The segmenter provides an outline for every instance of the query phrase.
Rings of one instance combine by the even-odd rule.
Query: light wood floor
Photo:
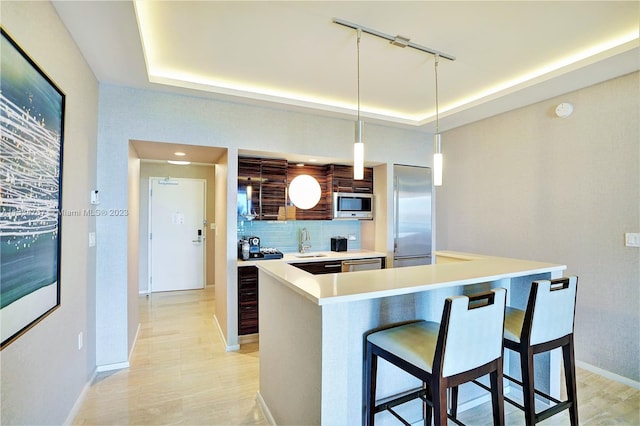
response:
[[[140,298],[140,311],[141,329],[129,368],[113,372],[99,373],[74,421],[73,425],[145,425],[168,424],[201,425],[267,425],[255,400],[258,384],[259,353],[257,344],[243,345],[239,352],[226,352],[213,322],[214,302],[213,288],[203,290],[160,293]],[[640,391],[578,368],[578,390],[580,423],[584,425],[640,425]],[[469,425],[491,425],[491,406],[487,403],[460,414],[460,419]],[[508,425],[524,425],[522,413],[505,403],[506,419]],[[542,425],[569,425],[568,413],[561,413],[545,421]]]

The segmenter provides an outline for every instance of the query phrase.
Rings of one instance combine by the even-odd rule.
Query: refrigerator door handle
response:
[[[399,260],[412,259],[426,258],[430,258],[433,256],[429,255],[408,255],[406,256],[396,256],[393,258]]]
[[[394,176],[394,255],[398,250],[398,241],[399,219],[399,180],[398,176]]]

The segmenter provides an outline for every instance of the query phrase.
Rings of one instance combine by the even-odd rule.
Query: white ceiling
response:
[[[639,24],[640,2],[604,1],[495,1],[324,1],[137,1],[54,1],[54,6],[100,82],[127,86],[179,92],[233,101],[310,111],[353,119],[357,108],[356,30],[332,23],[335,17],[394,36],[398,34],[411,38],[411,42],[456,56],[455,62],[440,58],[439,70],[440,130],[445,130],[587,86],[640,69]],[[360,50],[360,94],[363,119],[433,131],[435,105],[434,56],[417,50],[397,47],[380,38],[363,33]]]

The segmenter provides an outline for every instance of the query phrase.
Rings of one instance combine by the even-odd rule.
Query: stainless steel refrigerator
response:
[[[427,265],[432,263],[432,173],[431,168],[414,166],[394,165],[394,267],[399,267],[419,265]]]

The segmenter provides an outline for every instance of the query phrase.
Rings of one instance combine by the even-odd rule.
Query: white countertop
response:
[[[268,263],[277,262],[295,263],[302,262],[316,262],[338,260],[346,260],[358,258],[366,258],[387,257],[384,253],[368,250],[360,249],[337,252],[329,251],[312,251],[308,253],[284,253],[284,257],[281,259],[238,260],[237,265],[241,267],[244,266],[256,266],[268,262]]]
[[[320,305],[385,297],[443,288],[548,272],[565,270],[567,266],[541,262],[446,251],[436,252],[436,264],[398,268],[317,275],[314,275],[288,264],[295,261],[328,260],[339,258],[347,258],[357,252],[335,252],[336,257],[327,257],[307,259],[285,257],[276,261],[256,261],[251,263],[257,265],[261,271],[277,279],[285,285],[314,303]],[[372,257],[385,256],[379,253],[363,251]],[[359,254],[354,257],[366,257]]]

